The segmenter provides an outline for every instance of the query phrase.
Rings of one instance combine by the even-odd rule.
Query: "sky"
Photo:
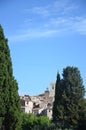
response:
[[[63,69],[67,67],[68,66],[78,67],[80,71],[84,86],[85,86],[86,89],[86,0],[14,0],[0,0],[0,23],[2,26],[4,30],[5,37],[7,37],[11,55],[13,68],[13,72],[14,76],[18,83],[19,90],[19,95],[37,95],[42,93],[47,89],[45,88],[50,88],[50,83],[52,82],[56,82],[56,78],[57,74],[58,71],[62,77],[62,75]]]

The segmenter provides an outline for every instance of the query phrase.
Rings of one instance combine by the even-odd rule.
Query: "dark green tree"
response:
[[[58,118],[58,112],[57,107],[59,102],[58,101],[60,98],[60,91],[59,93],[60,89],[60,75],[61,74],[57,73],[57,78],[55,86],[55,98],[53,106],[53,121],[56,122],[57,122]]]
[[[82,108],[82,112],[80,113],[80,117],[78,123],[77,129],[80,130],[86,130],[86,99],[84,99],[83,103],[82,101],[82,106],[85,106],[83,107]]]
[[[55,88],[55,98],[53,106],[53,121],[58,127],[59,128],[64,128],[64,116],[63,111],[64,109],[62,96],[63,92],[63,86],[62,88],[63,84],[62,86],[62,81],[60,77],[60,75],[61,74],[57,73],[57,78]]]
[[[19,95],[18,94],[18,85],[13,75],[12,63],[11,61],[10,52],[8,44],[8,40],[5,38],[3,30],[1,24],[0,26],[0,110],[1,120],[1,124],[3,125],[5,130],[19,130],[20,128],[20,111],[21,111]]]
[[[82,114],[82,109],[84,109],[83,106],[84,108],[84,104],[82,105],[83,100],[84,102],[84,98],[85,90],[83,84],[83,80],[82,80],[80,72],[77,67],[68,67],[64,69],[63,72],[63,89],[64,91],[63,96],[62,94],[64,105],[63,103],[64,107],[64,110],[65,124],[67,127],[77,127],[78,123],[78,121],[80,118],[81,112]]]
[[[85,90],[83,84],[83,83],[80,72],[77,67],[71,67],[69,66],[64,69],[63,70],[63,79],[60,80],[60,88],[59,85],[58,86],[57,93],[55,93],[57,96],[57,108],[56,106],[57,112],[57,120],[58,124],[63,128],[61,129],[68,128],[76,128],[81,115],[82,115],[82,110],[84,110],[84,103],[82,106],[82,103],[84,99]],[[58,83],[56,80],[56,84],[59,84]]]

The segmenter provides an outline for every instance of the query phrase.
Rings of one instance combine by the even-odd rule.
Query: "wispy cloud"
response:
[[[66,17],[68,18],[59,17],[54,19],[50,19],[52,20],[48,22],[50,23],[46,23],[45,26],[45,27],[49,28],[52,27],[50,28],[55,28],[61,30],[62,29],[67,30],[71,30],[75,32],[77,32],[81,34],[86,34],[86,17],[82,16],[84,17],[79,16],[81,17],[78,16],[74,16],[76,17]]]
[[[81,34],[86,35],[86,17],[77,17],[77,19],[75,23],[75,27],[74,25],[76,31],[80,33]]]
[[[37,38],[43,38],[59,36],[63,36],[64,34],[68,34],[70,33],[71,35],[71,32],[78,33],[84,35],[86,35],[86,17],[76,17],[62,18],[60,17],[56,19],[53,19],[44,25],[44,27],[42,27],[39,29],[28,29],[28,28],[22,31],[20,31],[22,32],[18,34],[10,37],[8,38],[12,41],[23,41],[32,39]]]
[[[41,16],[42,16],[46,17],[50,15],[50,11],[49,11],[48,7],[35,7],[33,8],[28,10],[27,8],[27,13],[29,10],[29,12],[40,15]]]
[[[59,34],[59,31],[58,30],[54,30],[50,29],[52,30],[48,29],[50,30],[26,30],[25,32],[18,35],[16,35],[9,37],[10,41],[14,42],[17,41],[24,41],[29,40],[35,38],[44,38],[42,37],[46,38],[52,36],[56,34]]]
[[[54,36],[61,36],[65,33],[66,34],[68,34],[72,32],[77,33],[84,35],[86,35],[86,16],[85,14],[84,16],[78,13],[79,9],[80,11],[80,6],[81,5],[77,4],[71,0],[56,0],[51,4],[44,6],[36,6],[30,9],[25,9],[25,13],[27,17],[24,20],[24,24],[23,22],[22,28],[17,35],[11,36],[10,35],[10,40],[16,41],[20,41],[25,40],[36,38]]]
[[[70,0],[71,1],[67,0],[57,0],[55,1],[51,4],[44,6],[37,6],[30,9],[25,9],[25,13],[32,13],[36,15],[40,15],[42,17],[49,17],[47,16],[52,17],[56,15],[57,16],[61,15],[65,15],[70,14],[70,12],[74,11],[79,8],[79,5],[77,5],[73,2]]]

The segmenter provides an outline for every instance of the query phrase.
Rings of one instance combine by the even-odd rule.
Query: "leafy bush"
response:
[[[43,116],[39,116],[41,117],[38,117],[37,122],[38,120],[38,125],[43,125],[41,126],[46,125],[50,125],[51,124],[51,120],[49,120],[49,118]]]
[[[46,127],[48,127],[51,123],[51,122],[48,118],[43,116],[37,117],[36,116],[32,114],[23,113],[21,114],[22,126],[22,130],[34,130],[32,129],[36,130],[34,129],[38,130],[40,129],[43,130],[47,130]]]
[[[22,130],[31,130],[33,127],[34,126],[37,124],[37,119],[34,115],[30,114],[22,113],[21,117],[22,123]]]

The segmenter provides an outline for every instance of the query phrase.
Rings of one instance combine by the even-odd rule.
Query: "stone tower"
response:
[[[53,97],[54,99],[55,93],[55,83],[50,83],[50,90],[49,97]]]

